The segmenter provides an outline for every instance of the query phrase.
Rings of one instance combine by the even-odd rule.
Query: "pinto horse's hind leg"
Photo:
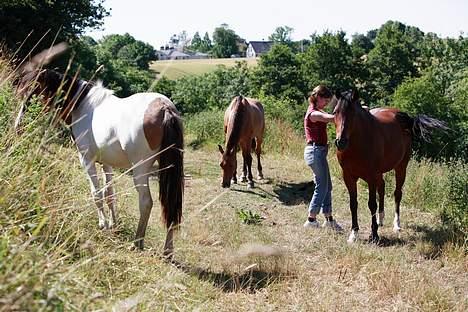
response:
[[[377,190],[379,198],[379,213],[377,217],[377,222],[379,226],[383,226],[384,224],[384,220],[385,214],[384,209],[385,189],[385,181],[383,180],[383,176],[381,176],[379,181],[377,185]]]
[[[149,178],[148,174],[150,170],[147,167],[139,166],[133,170],[133,178],[135,187],[138,193],[140,217],[135,237],[135,246],[140,249],[144,249],[144,239],[147,226],[153,204],[149,186]]]
[[[84,157],[80,156],[80,160],[83,166],[87,170],[88,178],[90,183],[91,193],[97,208],[99,227],[100,229],[104,229],[108,228],[108,224],[106,218],[103,205],[104,196],[103,195],[103,191],[100,187],[99,180],[97,174],[96,166],[94,162],[86,160]]]
[[[110,218],[108,224],[108,228],[113,228],[117,222],[116,201],[116,197],[114,191],[112,179],[113,177],[112,167],[108,165],[103,165],[104,177],[105,181],[104,192],[105,198],[110,211]]]

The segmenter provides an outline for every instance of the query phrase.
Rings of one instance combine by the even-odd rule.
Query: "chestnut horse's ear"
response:
[[[352,90],[351,98],[352,102],[358,101],[359,97],[358,91],[355,89]]]
[[[221,154],[224,154],[224,151],[222,147],[220,147],[222,146],[218,144],[218,148]]]

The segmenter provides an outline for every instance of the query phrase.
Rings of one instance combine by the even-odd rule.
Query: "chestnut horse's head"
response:
[[[222,147],[218,145],[219,150],[221,154],[221,157],[220,166],[222,170],[223,175],[222,180],[222,184],[221,184],[223,188],[227,188],[230,187],[231,181],[231,179],[235,178],[234,176],[237,166],[236,154],[236,150],[234,147],[233,149],[224,151]]]
[[[335,117],[336,137],[335,144],[339,151],[343,151],[348,147],[351,134],[353,130],[354,126],[355,115],[358,109],[362,109],[360,104],[358,95],[357,91],[354,90],[341,93],[336,93],[335,96],[337,101],[333,112]]]

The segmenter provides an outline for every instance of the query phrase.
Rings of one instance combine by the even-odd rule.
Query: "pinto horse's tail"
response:
[[[407,113],[401,112],[397,112],[397,118],[403,126],[404,128],[408,130],[412,133],[413,137],[417,137],[422,138],[425,142],[430,142],[430,131],[433,129],[440,129],[445,131],[449,129],[445,122],[439,120],[428,116],[423,114],[418,115],[414,117],[410,117]]]
[[[162,216],[167,228],[174,227],[181,223],[184,186],[183,153],[184,146],[182,122],[176,111],[166,106],[165,111],[165,116],[163,122],[163,136],[161,146],[161,151],[166,150],[159,155],[159,198],[162,208]]]

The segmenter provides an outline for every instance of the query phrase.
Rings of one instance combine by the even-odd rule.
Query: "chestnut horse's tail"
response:
[[[183,155],[183,146],[184,148],[182,122],[176,111],[166,107],[165,110],[165,116],[163,122],[163,136],[160,150],[168,149],[161,153],[159,157],[159,197],[162,208],[162,216],[167,228],[174,227],[181,223],[184,186]]]
[[[414,117],[410,117],[407,113],[402,112],[398,112],[396,117],[400,122],[402,124],[403,128],[408,130],[412,133],[413,137],[417,137],[422,138],[425,142],[430,142],[430,131],[433,129],[440,129],[445,131],[449,129],[446,125],[446,123],[437,119],[428,116],[423,114],[418,115]]]

